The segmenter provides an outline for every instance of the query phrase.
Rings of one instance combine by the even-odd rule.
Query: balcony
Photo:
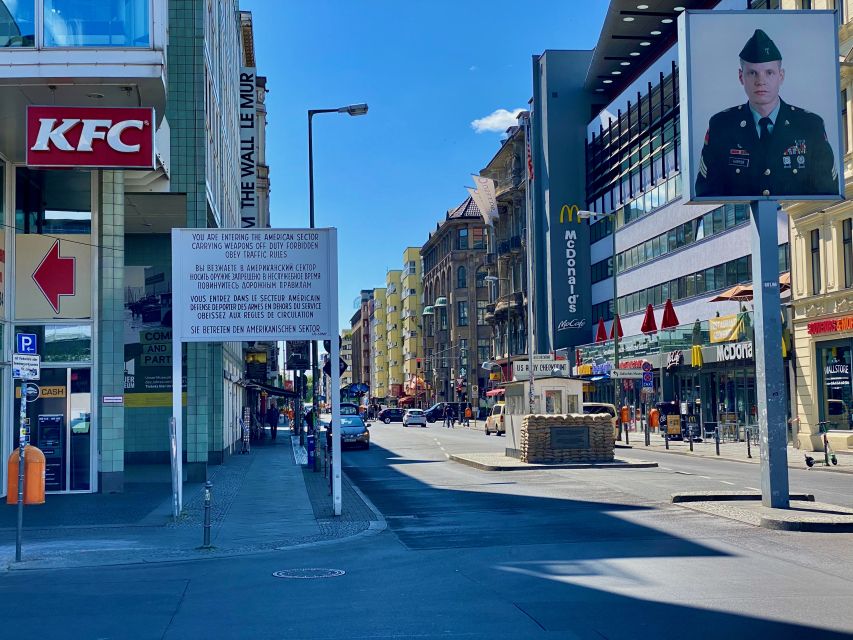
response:
[[[167,81],[166,62],[167,3],[163,0],[128,0],[128,11],[112,13],[113,3],[82,2],[63,5],[63,12],[54,11],[42,0],[28,2],[7,4],[4,30],[0,35],[0,123],[0,152],[13,161],[22,161],[25,148],[23,119],[26,105],[137,107],[153,107],[159,123],[165,111]]]
[[[495,313],[496,303],[491,303],[486,306],[485,321],[487,324],[494,325],[496,322]]]
[[[499,297],[495,305],[495,317],[499,319],[503,317],[508,313],[518,312],[523,314],[525,307],[524,294],[520,291],[519,291]]]

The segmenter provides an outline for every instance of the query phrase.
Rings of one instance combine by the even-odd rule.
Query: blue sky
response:
[[[383,286],[387,269],[401,268],[403,248],[422,245],[438,221],[467,196],[464,186],[473,186],[470,175],[485,166],[499,148],[501,132],[477,132],[472,123],[502,109],[525,108],[532,94],[531,56],[546,49],[593,49],[607,8],[606,0],[543,0],[529,4],[505,0],[241,0],[241,9],[253,11],[258,74],[269,77],[267,159],[271,174],[272,227],[308,226],[307,110],[367,102],[370,112],[362,117],[334,114],[314,116],[315,215],[317,227],[332,226],[339,228],[340,300],[340,327],[347,327],[354,311],[352,302],[361,289]]]

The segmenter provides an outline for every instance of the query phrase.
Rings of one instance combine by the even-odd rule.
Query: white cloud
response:
[[[524,110],[519,108],[511,111],[504,109],[499,109],[485,117],[477,119],[471,122],[471,126],[476,133],[495,132],[503,132],[508,128],[517,124],[517,116]]]
[[[479,70],[478,66],[474,65],[473,65],[469,67],[469,71],[471,72],[475,72]]]

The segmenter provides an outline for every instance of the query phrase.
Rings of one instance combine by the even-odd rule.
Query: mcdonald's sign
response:
[[[579,216],[580,208],[576,205],[569,206],[564,204],[561,208],[559,216],[559,221],[562,225],[565,221],[571,223],[575,218],[577,223],[581,223],[581,219]]]

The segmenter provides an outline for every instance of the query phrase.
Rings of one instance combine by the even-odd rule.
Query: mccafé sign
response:
[[[155,168],[154,135],[155,131],[154,110],[149,108],[82,107],[47,106],[27,106],[26,162],[29,167],[79,167],[151,169]]]

